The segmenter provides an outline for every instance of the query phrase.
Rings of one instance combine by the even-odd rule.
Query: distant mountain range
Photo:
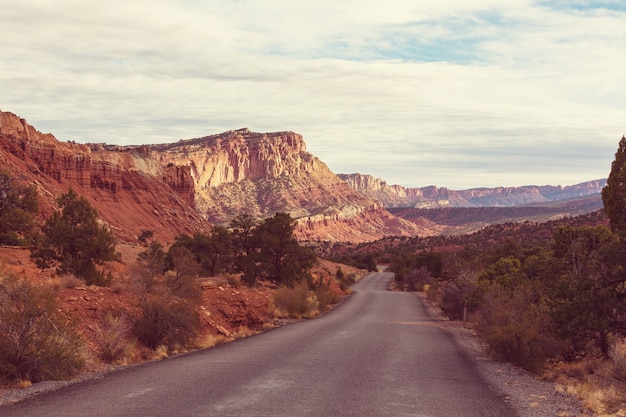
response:
[[[577,216],[597,211],[603,208],[601,190],[606,184],[606,179],[596,180],[570,186],[537,186],[478,188],[458,191],[432,186],[420,188],[409,188],[397,185],[389,185],[384,181],[369,175],[357,174],[339,174],[352,188],[375,200],[382,202],[389,212],[398,217],[414,222],[433,231],[433,234],[461,234],[470,233],[490,225],[511,222],[521,222],[525,221],[544,222]]]
[[[569,186],[537,186],[478,188],[463,190],[453,190],[443,187],[430,186],[419,188],[409,188],[398,185],[389,185],[383,180],[369,175],[357,174],[338,174],[338,176],[349,184],[351,188],[360,192],[373,199],[380,201],[386,208],[411,207],[423,209],[450,207],[511,207],[532,204],[544,205],[550,202],[586,197],[600,194],[602,189],[606,184],[606,179],[595,180]]]
[[[302,136],[294,132],[256,133],[241,129],[198,138],[157,145],[125,146],[60,142],[51,134],[41,133],[13,113],[0,111],[0,167],[11,175],[35,186],[39,196],[41,217],[46,218],[57,206],[56,197],[71,188],[88,199],[120,240],[134,242],[141,230],[153,230],[156,238],[169,243],[180,233],[208,230],[215,224],[226,224],[238,214],[248,213],[260,220],[280,211],[288,213],[299,222],[296,233],[300,240],[339,242],[368,242],[390,236],[428,236],[471,231],[495,222],[534,220],[541,221],[587,213],[602,208],[600,193],[607,180],[596,180],[572,186],[539,186],[484,188],[456,191],[438,187],[410,188],[388,184],[380,179],[363,174],[336,175],[320,160],[308,152]]]

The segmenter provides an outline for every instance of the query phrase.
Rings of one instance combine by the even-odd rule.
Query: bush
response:
[[[129,335],[131,327],[126,317],[108,314],[104,319],[102,324],[95,326],[95,332],[99,358],[108,363],[124,363],[130,361],[134,355],[135,347],[135,341],[129,339]]]
[[[329,310],[330,306],[337,303],[339,299],[338,295],[333,291],[330,288],[326,283],[323,283],[313,290],[318,303],[319,309],[323,311]]]
[[[335,277],[341,290],[345,292],[356,282],[356,274],[354,273],[345,274],[339,266],[336,272]]]
[[[269,310],[274,317],[287,318],[308,318],[314,316],[318,310],[318,301],[314,293],[310,291],[306,281],[302,281],[292,288],[284,287],[277,289],[270,303]]]
[[[149,294],[140,305],[140,315],[134,320],[132,328],[133,333],[140,342],[152,349],[156,349],[159,345],[164,345],[170,350],[189,345],[196,339],[196,333],[200,328],[200,321],[196,306],[192,303],[170,295],[163,293],[161,294]]]
[[[35,286],[27,280],[10,277],[0,280],[0,353],[0,375],[10,380],[21,380],[35,382],[70,378],[86,367],[83,352],[84,343],[78,333],[58,311],[55,295],[48,288]]]
[[[432,277],[430,272],[428,268],[424,266],[418,268],[413,270],[407,274],[403,275],[402,284],[407,291],[419,291],[423,290],[424,285],[432,282]]]
[[[459,320],[463,318],[464,304],[464,296],[460,288],[454,283],[447,283],[443,286],[440,307],[446,316],[453,320]]]
[[[242,282],[241,277],[240,275],[229,274],[225,274],[225,276],[227,283],[231,286],[235,288],[239,288],[242,286]]]
[[[534,296],[530,288],[521,285],[514,291],[509,291],[496,286],[486,293],[482,304],[477,314],[478,321],[477,328],[492,351],[504,359],[531,371],[538,371],[547,359],[554,357],[562,353],[564,346],[553,337],[549,331],[550,324],[547,309],[540,304],[534,303]]]

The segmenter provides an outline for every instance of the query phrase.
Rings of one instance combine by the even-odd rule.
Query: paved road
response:
[[[70,386],[0,410],[0,416],[52,417],[57,416],[350,416],[366,417],[401,416],[516,416],[501,398],[481,380],[472,362],[459,353],[448,334],[437,326],[414,294],[385,291],[393,275],[389,273],[375,273],[355,284],[353,296],[333,312],[318,319],[287,326],[203,352],[185,355],[116,372],[100,379]]]

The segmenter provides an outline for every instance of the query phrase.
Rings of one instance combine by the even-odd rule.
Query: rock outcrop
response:
[[[381,204],[352,189],[332,172],[323,162],[306,151],[306,145],[301,135],[292,132],[260,133],[251,132],[246,128],[215,135],[168,144],[149,146],[156,158],[165,166],[189,167],[195,183],[195,206],[212,223],[228,223],[235,215],[245,212],[260,219],[280,211],[288,213],[299,221],[297,233],[302,240],[359,241],[372,240],[389,235],[416,235],[429,233],[425,229],[413,223],[396,218],[385,210]]]
[[[408,188],[397,185],[388,185],[385,181],[366,174],[356,174],[339,174],[338,176],[348,183],[352,189],[359,191],[373,199],[380,201],[386,207],[440,208],[445,207],[511,207],[526,204],[550,202],[588,196],[601,193],[602,188],[606,185],[606,179],[592,181],[570,186],[534,186],[512,187],[479,188],[464,190],[450,190],[444,187],[431,186],[420,188]]]
[[[163,167],[146,152],[111,150],[102,145],[89,145],[57,141],[52,134],[43,134],[12,113],[0,112],[0,160],[2,167],[13,175],[36,185],[39,193],[43,217],[49,215],[56,206],[55,197],[71,188],[87,198],[121,239],[134,240],[141,230],[153,230],[158,239],[169,240],[181,233],[191,233],[195,230],[207,230],[208,226],[203,218],[194,209],[193,180],[186,167]]]
[[[361,242],[389,235],[422,235],[430,232],[419,224],[397,218],[385,210],[382,205],[350,187],[327,168],[324,163],[306,151],[306,146],[301,136],[292,132],[284,132],[261,134],[242,129],[205,137],[157,145],[125,146],[60,142],[50,134],[43,134],[12,113],[0,112],[0,162],[13,174],[36,184],[41,198],[44,217],[56,207],[55,197],[71,187],[89,199],[104,220],[125,240],[134,240],[141,230],[154,230],[157,239],[171,241],[175,235],[210,229],[211,224],[229,222],[235,215],[246,212],[260,219],[281,211],[289,213],[300,222],[297,232],[300,239]]]

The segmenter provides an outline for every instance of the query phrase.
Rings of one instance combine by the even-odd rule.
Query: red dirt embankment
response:
[[[97,360],[96,329],[110,313],[123,312],[131,316],[138,311],[139,295],[133,288],[130,267],[136,260],[137,254],[145,249],[141,246],[125,245],[118,245],[117,249],[122,255],[122,261],[110,263],[105,267],[113,274],[113,284],[109,287],[102,287],[79,285],[72,288],[66,288],[66,278],[56,276],[53,270],[40,271],[31,260],[29,250],[24,248],[0,247],[0,276],[12,275],[30,280],[40,285],[47,285],[56,293],[60,311],[70,319],[76,321],[89,350],[91,372],[105,366]],[[268,304],[275,290],[272,285],[263,283],[252,288],[240,285],[232,285],[225,277],[200,278],[199,283],[202,293],[201,317],[202,327],[200,338],[215,336],[221,340],[228,340],[241,335],[257,332],[276,325],[268,309]],[[334,281],[334,275],[339,265],[346,274],[354,273],[360,277],[364,272],[348,266],[335,264],[321,259],[319,265],[314,268],[312,272],[315,278],[330,282],[331,288],[341,296],[346,295]],[[154,352],[147,348],[138,345],[135,361],[149,360],[156,356]]]

